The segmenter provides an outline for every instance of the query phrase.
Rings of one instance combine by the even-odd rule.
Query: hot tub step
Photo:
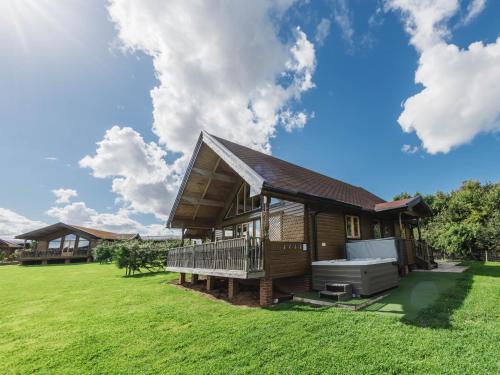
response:
[[[322,298],[326,298],[333,299],[338,301],[347,300],[351,298],[351,294],[341,291],[333,291],[325,290],[319,292],[319,297]]]
[[[344,292],[348,294],[352,294],[352,285],[348,283],[327,283],[326,285],[326,289],[327,291],[336,292]]]

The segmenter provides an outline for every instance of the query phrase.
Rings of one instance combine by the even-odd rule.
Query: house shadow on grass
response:
[[[413,273],[402,280],[399,288],[395,290],[387,297],[374,304],[367,307],[365,311],[375,312],[399,316],[404,323],[415,326],[439,329],[452,329],[451,318],[454,312],[461,307],[472,286],[474,272],[470,269],[462,273],[441,273],[425,272]]]

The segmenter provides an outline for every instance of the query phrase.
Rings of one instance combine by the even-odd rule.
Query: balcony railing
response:
[[[237,238],[196,245],[192,245],[169,250],[167,258],[167,264],[166,269],[169,271],[195,273],[219,276],[230,276],[231,274],[235,277],[248,278],[259,274],[263,274],[264,260],[264,256],[262,244],[259,238]]]
[[[91,255],[89,250],[81,250],[65,251],[61,251],[57,249],[50,249],[48,250],[24,250],[20,252],[19,257],[21,259],[49,259],[47,258],[53,259],[60,258],[65,259],[63,258],[82,257],[87,257]]]

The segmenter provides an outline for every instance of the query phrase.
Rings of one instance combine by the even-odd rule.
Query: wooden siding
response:
[[[372,215],[367,214],[363,214],[359,216],[360,218],[360,223],[361,239],[365,240],[366,239],[372,239],[374,238],[373,227],[373,223],[375,219]]]
[[[344,214],[340,211],[325,213],[321,213],[316,216],[317,244],[316,242],[317,256],[317,260],[340,259],[344,257],[344,247],[346,240],[344,220]]]
[[[304,205],[300,203],[290,202],[286,201],[282,207],[282,223],[281,227],[282,229],[282,233],[281,240],[284,241],[300,242],[304,242]]]
[[[305,275],[309,270],[309,252],[303,250],[303,244],[299,242],[279,241],[266,241],[264,247],[266,254],[266,277],[277,278]]]

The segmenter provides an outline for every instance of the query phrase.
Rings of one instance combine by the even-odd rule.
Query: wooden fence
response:
[[[213,242],[170,249],[167,258],[167,267],[178,268],[200,269],[221,270],[234,270],[250,272],[259,271],[263,270],[263,250],[261,242],[259,238],[239,238]]]

